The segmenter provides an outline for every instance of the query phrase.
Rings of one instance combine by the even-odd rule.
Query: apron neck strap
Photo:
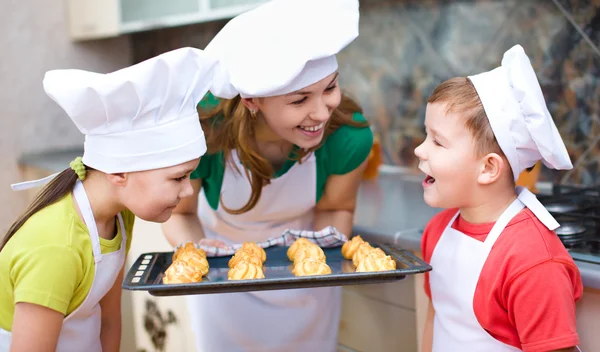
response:
[[[521,187],[517,187],[516,190],[519,198],[525,205],[548,229],[553,231],[560,226],[560,225],[548,211],[532,192],[530,192],[527,188]]]
[[[83,219],[88,229],[92,245],[92,249],[95,261],[97,263],[101,260],[102,256],[101,251],[98,232],[95,220],[88,197],[82,182],[79,180],[77,180],[73,190],[73,193],[80,209]]]

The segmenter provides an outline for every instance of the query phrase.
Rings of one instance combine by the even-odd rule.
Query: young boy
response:
[[[427,175],[423,183],[425,200],[428,205],[446,209],[434,217],[427,226],[422,239],[422,254],[434,269],[425,278],[425,290],[430,299],[429,309],[423,342],[423,351],[463,352],[526,351],[576,351],[579,340],[576,330],[575,303],[582,295],[582,282],[576,265],[554,232],[559,225],[532,193],[514,185],[518,175],[541,159],[546,166],[556,169],[572,169],[568,153],[547,109],[537,78],[522,47],[517,45],[504,54],[501,66],[491,71],[467,78],[453,78],[439,85],[428,100],[425,124],[428,138],[414,151],[420,161],[419,169]]]

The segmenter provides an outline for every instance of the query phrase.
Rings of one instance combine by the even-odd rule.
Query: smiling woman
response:
[[[350,235],[359,184],[373,141],[373,135],[357,103],[341,93],[336,54],[357,37],[359,16],[357,0],[273,0],[231,20],[205,49],[217,58],[221,66],[208,96],[200,103],[199,113],[207,141],[208,150],[191,176],[197,194],[181,202],[174,212],[174,217],[163,226],[165,234],[173,246],[189,240],[206,244],[257,242],[281,235],[287,229],[315,231],[332,225],[343,233]],[[339,286],[309,289],[191,296],[187,300],[198,351],[336,351],[341,294]]]

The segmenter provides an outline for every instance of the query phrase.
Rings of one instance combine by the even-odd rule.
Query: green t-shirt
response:
[[[373,141],[373,133],[369,127],[356,127],[345,125],[339,128],[327,138],[325,142],[315,153],[317,168],[317,179],[316,200],[319,201],[323,193],[326,182],[330,175],[341,175],[349,173],[361,165],[370,153]],[[203,188],[208,202],[213,210],[218,208],[221,189],[225,171],[224,152],[220,152],[212,154],[206,154],[202,156],[199,166],[191,175],[191,179],[201,179]],[[203,109],[210,109],[218,103],[217,99],[209,93],[198,105]],[[284,174],[297,162],[289,158],[273,177],[278,177]],[[353,120],[361,122],[367,121],[363,115],[357,112],[353,114]],[[291,153],[298,149],[295,145]]]

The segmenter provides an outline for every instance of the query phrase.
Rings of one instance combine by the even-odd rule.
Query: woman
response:
[[[209,150],[192,176],[196,196],[183,200],[163,228],[173,247],[188,240],[210,244],[262,241],[281,234],[285,229],[318,230],[331,225],[348,236],[351,232],[357,191],[372,143],[373,136],[358,106],[340,92],[335,55],[358,35],[358,2],[354,0],[275,0],[230,21],[206,48],[206,52],[218,58],[222,65],[210,91],[223,100],[209,99],[201,103],[200,115]],[[198,351],[336,351],[341,292],[339,287],[190,296],[188,302]]]

